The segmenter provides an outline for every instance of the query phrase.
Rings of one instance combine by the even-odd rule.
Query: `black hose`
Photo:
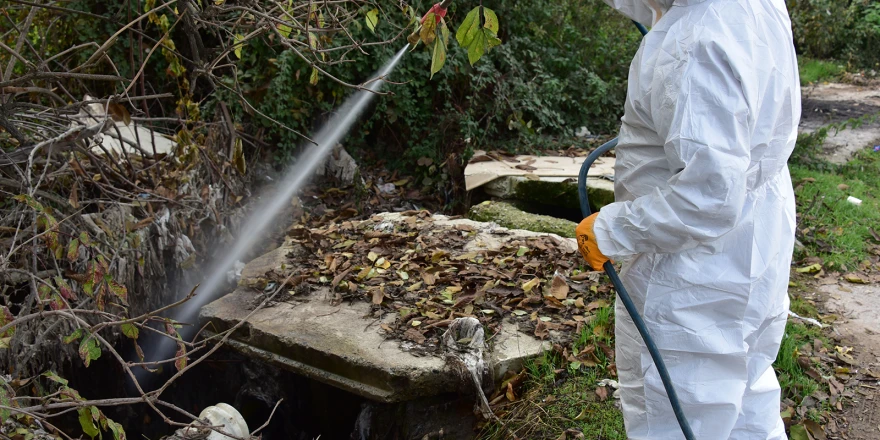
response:
[[[684,435],[687,440],[696,440],[693,432],[685,416],[671,379],[656,344],[650,335],[643,319],[637,310],[631,298],[622,283],[612,263],[609,261],[604,264],[603,268],[610,279],[621,301],[634,323],[646,345],[660,377],[677,420]],[[587,187],[587,176],[589,169],[598,158],[616,146],[619,138],[615,138],[599,147],[586,158],[579,172],[578,185],[579,200],[582,213],[585,218],[591,216]],[[634,22],[644,36],[648,32],[640,23]]]

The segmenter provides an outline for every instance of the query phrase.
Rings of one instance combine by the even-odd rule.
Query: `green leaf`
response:
[[[313,67],[312,70],[309,81],[311,85],[316,85],[318,82],[319,78],[317,69]]]
[[[11,407],[15,406],[7,391],[5,384],[0,384],[0,403],[5,407]],[[5,409],[0,409],[0,424],[4,423],[8,420],[11,415],[11,410],[3,408]]]
[[[129,323],[121,324],[121,329],[124,335],[129,338],[134,339],[138,339],[139,331],[138,327],[133,324]]]
[[[186,355],[186,347],[182,342],[178,342],[178,349],[175,355],[176,359],[175,362],[175,366],[178,371],[182,370],[186,367],[188,363],[188,359]]]
[[[37,211],[41,213],[45,212],[45,208],[38,202],[29,195],[22,194],[13,197],[14,200],[24,203],[28,206]]]
[[[242,58],[242,50],[243,46],[244,36],[240,34],[236,34],[235,36],[234,34],[234,52],[237,58],[240,59]]]
[[[375,8],[367,12],[366,17],[366,24],[369,29],[375,34],[375,27],[377,26],[379,17],[379,10]]]
[[[317,50],[319,41],[317,35],[311,32],[309,32],[308,36],[309,42],[309,47],[313,50]]]
[[[8,324],[14,321],[14,317],[11,312],[7,306],[0,306],[0,327],[6,326]],[[13,326],[0,335],[0,337],[9,337],[13,336],[15,331],[15,327]]]
[[[127,288],[115,281],[111,280],[107,282],[111,293],[119,299],[122,303],[127,304]]]
[[[77,329],[72,333],[70,335],[63,338],[63,342],[66,344],[69,344],[78,340],[83,336],[83,330],[84,329],[81,328]]]
[[[446,60],[446,53],[447,49],[445,39],[441,37],[435,39],[432,57],[431,70],[431,79],[435,73],[441,70]],[[442,29],[446,27],[444,22],[441,28]],[[448,35],[448,29],[445,34]]]
[[[94,438],[100,434],[100,433],[97,427],[94,423],[91,410],[88,408],[81,408],[77,410],[79,417],[79,421],[84,433],[90,437]]]
[[[469,62],[473,65],[491,48],[501,44],[501,40],[497,38],[497,33],[499,29],[498,18],[493,10],[486,8],[482,8],[483,14],[483,20],[480,19],[480,11],[481,7],[478,6],[469,12],[456,33],[456,38],[460,45],[468,50],[468,54]],[[481,20],[483,23],[481,27]]]
[[[59,376],[53,371],[49,371],[44,373],[43,372],[43,376],[54,382],[58,383],[62,385],[68,385],[68,380],[64,379]]]
[[[419,33],[420,39],[425,45],[429,45],[435,41],[436,37],[436,30],[437,24],[436,17],[434,13],[428,13],[425,17],[423,21],[422,26]]]
[[[476,7],[469,12],[457,31],[456,35],[456,39],[462,47],[468,47],[471,43],[479,27],[479,7]]]
[[[232,159],[233,165],[240,175],[244,176],[246,173],[247,167],[243,151],[243,146],[241,138],[236,137],[233,150]]]
[[[792,425],[790,428],[790,440],[811,440],[807,430],[803,425]]]
[[[493,10],[483,7],[484,21],[484,28],[491,30],[496,35],[499,31],[499,24],[498,19],[496,14]]]
[[[80,233],[79,240],[82,245],[89,246],[91,245],[90,238],[87,232],[84,231]]]
[[[89,367],[91,361],[98,359],[101,355],[101,349],[97,340],[93,335],[89,335],[80,343],[79,350],[79,354],[83,360],[86,367]]]
[[[121,424],[115,422],[107,418],[107,423],[110,430],[113,434],[114,440],[126,440],[126,435],[124,430]]]
[[[285,24],[278,24],[277,27],[280,34],[285,38],[289,38],[290,32],[291,34],[292,29],[291,27]]]
[[[78,258],[79,244],[79,239],[74,238],[69,242],[67,256],[68,261],[73,262]]]

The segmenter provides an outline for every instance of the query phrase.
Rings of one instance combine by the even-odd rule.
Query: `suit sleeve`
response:
[[[746,173],[750,163],[750,111],[742,86],[730,65],[728,55],[712,42],[697,45],[689,51],[687,59],[679,69],[664,69],[667,77],[654,77],[651,112],[658,134],[665,140],[664,149],[670,170],[674,173],[667,186],[627,202],[612,203],[602,209],[595,223],[594,230],[600,250],[609,257],[619,259],[639,253],[673,253],[685,251],[717,239],[738,226],[747,196]]]

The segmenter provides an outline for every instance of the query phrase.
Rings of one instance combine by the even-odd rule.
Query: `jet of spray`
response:
[[[359,90],[347,99],[338,109],[336,113],[313,138],[315,144],[311,144],[293,166],[285,173],[285,177],[253,212],[244,224],[232,248],[221,256],[207,271],[208,276],[199,286],[195,296],[180,307],[172,318],[179,322],[194,322],[202,306],[216,299],[226,292],[220,291],[220,287],[224,286],[227,274],[244,255],[249,252],[275,218],[286,206],[313,174],[317,166],[321,165],[326,157],[345,135],[384,83],[384,79],[396,66],[408,48],[408,44],[377,72],[375,79],[369,82],[365,90]],[[169,338],[160,338],[146,360],[154,362],[172,358],[176,348],[175,342]],[[142,378],[144,370],[138,370]]]

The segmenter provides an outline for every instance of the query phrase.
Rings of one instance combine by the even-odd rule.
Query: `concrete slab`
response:
[[[356,302],[332,305],[329,289],[325,287],[309,293],[290,294],[278,302],[256,312],[230,339],[229,345],[239,351],[313,379],[380,402],[398,402],[451,392],[457,389],[455,375],[449,374],[442,359],[432,356],[419,356],[398,341],[387,340],[381,327],[384,319],[394,319],[395,313],[375,317],[368,303]],[[281,247],[252,261],[242,271],[242,282],[234,292],[202,308],[199,321],[214,333],[223,332],[245,319],[258,304],[266,273],[275,270],[281,273],[290,253],[304,252],[296,243],[289,241]],[[508,321],[501,324],[501,331],[492,339],[490,356],[495,377],[500,379],[507,370],[519,370],[525,360],[550,348],[550,344],[518,331],[514,323]],[[494,224],[435,215],[432,220],[435,227],[455,228],[459,225],[468,225],[476,231],[461,249],[465,252],[477,249],[500,249],[507,241],[547,234],[501,228]],[[406,217],[398,213],[380,214],[380,221],[391,223],[406,221]],[[575,240],[554,236],[564,248],[574,252],[576,248]]]
[[[575,209],[579,207],[577,192],[577,180],[580,169],[586,157],[567,157],[522,155],[506,160],[493,159],[489,161],[472,162],[467,165],[464,171],[467,190],[482,188],[488,195],[503,199],[511,199]],[[595,162],[588,172],[587,184],[591,200],[597,208],[613,202],[614,157],[602,157]],[[488,157],[483,152],[477,151],[474,157]]]

